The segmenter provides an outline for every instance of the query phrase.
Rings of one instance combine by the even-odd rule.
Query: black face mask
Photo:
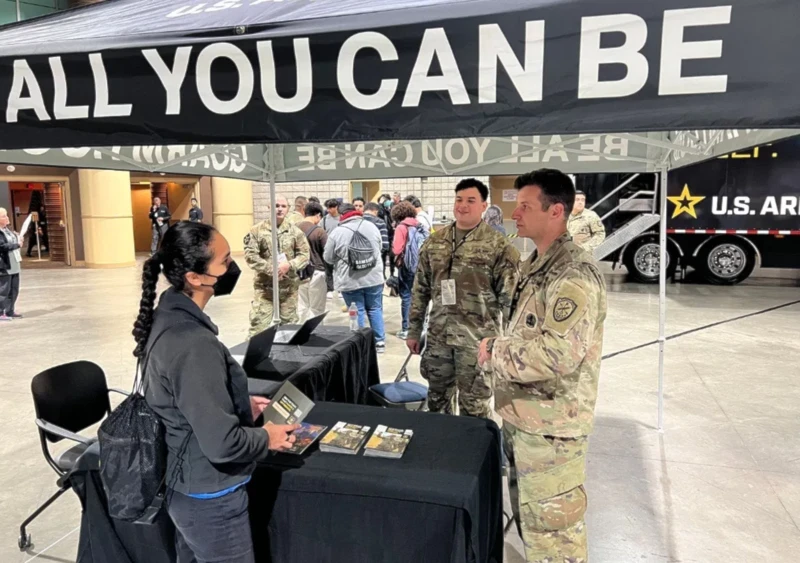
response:
[[[241,273],[240,269],[235,261],[231,260],[225,273],[219,276],[214,276],[210,274],[205,274],[211,277],[215,277],[217,280],[213,285],[203,284],[204,286],[213,288],[215,296],[221,296],[230,295],[233,291],[237,283]]]

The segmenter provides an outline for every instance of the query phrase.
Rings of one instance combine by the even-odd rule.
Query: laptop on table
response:
[[[247,348],[242,364],[245,372],[250,375],[258,368],[260,364],[269,359],[271,350],[279,326],[275,325],[255,335],[248,341]]]
[[[305,321],[299,329],[280,329],[275,336],[274,343],[279,344],[302,345],[308,342],[313,332],[322,322],[328,313],[326,312]]]

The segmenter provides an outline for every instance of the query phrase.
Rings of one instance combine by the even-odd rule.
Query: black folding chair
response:
[[[423,384],[410,381],[408,373],[407,366],[413,354],[409,352],[394,381],[390,383],[377,384],[370,387],[371,394],[382,406],[392,408],[400,408],[414,411],[425,410],[427,403],[428,388]],[[427,342],[428,317],[426,317],[420,340],[420,355],[424,352]]]
[[[40,373],[33,378],[31,386],[41,446],[45,459],[58,475],[58,490],[21,524],[18,545],[22,552],[32,546],[31,537],[26,530],[28,525],[70,488],[68,476],[88,447],[97,441],[96,437],[83,436],[77,433],[103,420],[111,410],[108,393],[111,391],[127,395],[124,391],[108,388],[103,370],[95,364],[87,361],[78,361],[54,367]],[[48,446],[63,439],[72,440],[76,444],[54,457]]]

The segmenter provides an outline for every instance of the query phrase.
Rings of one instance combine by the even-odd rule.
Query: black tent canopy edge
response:
[[[640,133],[683,129],[800,128],[800,82],[793,55],[800,47],[800,38],[789,21],[800,21],[800,3],[745,0],[684,0],[640,3],[628,0],[553,2],[509,1],[501,13],[487,13],[496,2],[485,0],[455,2],[405,0],[410,9],[347,16],[337,11],[335,2],[276,2],[268,5],[279,23],[259,32],[274,36],[272,41],[251,37],[246,25],[241,36],[221,37],[206,33],[211,21],[263,21],[265,3],[245,0],[236,16],[222,8],[164,21],[164,10],[229,5],[187,0],[161,0],[159,10],[137,12],[134,23],[152,31],[96,41],[91,52],[59,54],[57,38],[97,15],[96,25],[153,4],[152,0],[120,0],[60,16],[0,29],[0,83],[0,148],[157,145],[191,143],[310,143],[510,136],[518,134],[606,133],[613,130]],[[177,46],[156,46],[165,32],[178,29]],[[138,48],[115,50],[115,42],[126,37]],[[35,37],[48,38],[40,48],[28,42]],[[769,26],[771,34],[752,33]]]

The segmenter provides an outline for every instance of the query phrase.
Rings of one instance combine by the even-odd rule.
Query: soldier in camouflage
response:
[[[298,323],[297,305],[300,280],[297,274],[309,264],[310,252],[308,242],[303,232],[286,220],[288,205],[286,198],[279,196],[276,200],[276,215],[278,227],[279,273],[280,324]],[[254,284],[255,294],[251,307],[249,337],[253,336],[264,330],[273,324],[273,277],[271,224],[269,219],[254,225],[244,239],[245,258],[247,263],[255,272]]]
[[[490,418],[491,387],[486,374],[478,367],[475,351],[482,338],[496,335],[500,332],[503,313],[509,311],[511,290],[515,287],[519,262],[519,253],[502,235],[482,221],[482,213],[487,209],[488,188],[479,180],[469,179],[457,184],[454,208],[455,222],[431,234],[421,249],[413,288],[407,344],[412,353],[420,353],[420,340],[427,309],[431,305],[426,346],[420,365],[422,376],[429,382],[428,405],[431,412],[455,413],[456,396],[460,414]]]
[[[585,208],[586,200],[585,192],[580,191],[576,191],[575,202],[568,221],[568,232],[572,236],[573,242],[591,254],[605,240],[605,228],[599,216],[594,211]]]
[[[574,199],[574,187],[569,177],[558,171],[545,169],[521,176],[515,181],[518,191],[517,208],[513,214],[520,235],[533,239],[537,250],[524,265],[513,297],[510,321],[502,337],[481,341],[478,361],[483,366],[491,366],[495,383],[495,408],[504,421],[504,445],[511,467],[509,482],[513,506],[528,561],[532,563],[584,563],[588,560],[587,539],[584,518],[587,500],[584,484],[588,436],[592,431],[601,359],[606,302],[605,282],[593,258],[572,241],[567,231],[567,221]]]
[[[291,225],[296,225],[305,220],[305,216],[300,213],[296,211],[292,211],[287,214],[286,219],[287,223]]]

